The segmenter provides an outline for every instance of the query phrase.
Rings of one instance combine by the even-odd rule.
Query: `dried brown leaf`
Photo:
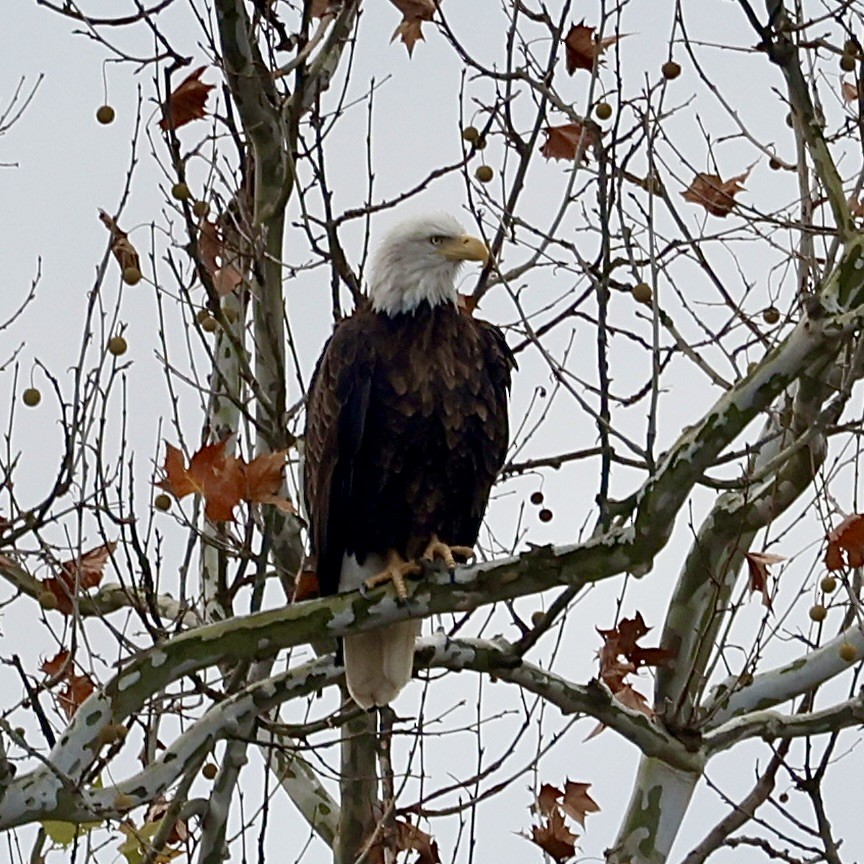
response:
[[[414,46],[416,42],[424,39],[421,27],[423,21],[431,21],[436,9],[434,0],[389,0],[393,5],[403,13],[403,19],[395,29],[390,42],[394,42],[398,37],[406,46],[410,57],[413,53]]]
[[[742,184],[749,176],[750,170],[724,181],[719,175],[704,173],[698,173],[688,189],[681,193],[685,200],[703,206],[710,214],[720,217],[726,217],[733,209],[735,205],[734,195],[746,189]]]
[[[587,151],[589,147],[600,146],[600,130],[590,121],[583,123],[575,122],[545,128],[546,140],[540,150],[541,154],[546,158],[563,159],[573,161],[580,159],[587,159]]]
[[[538,826],[532,826],[532,840],[557,862],[564,862],[575,855],[575,842],[578,835],[573,834],[565,825],[561,812],[557,808]]]
[[[586,26],[584,20],[580,24],[572,26],[566,37],[564,38],[566,67],[568,74],[572,75],[578,69],[586,69],[590,71],[594,69],[595,63],[599,66],[601,62],[600,57],[605,50],[619,40],[620,36],[607,37],[599,40],[594,37],[595,28]]]
[[[214,89],[216,85],[207,84],[199,80],[202,74],[206,70],[207,66],[201,66],[184,79],[171,94],[167,102],[163,107],[163,118],[158,125],[164,131],[171,127],[176,130],[194,120],[206,117],[205,104],[210,91]]]

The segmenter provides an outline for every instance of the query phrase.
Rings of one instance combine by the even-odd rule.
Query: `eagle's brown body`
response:
[[[508,442],[507,397],[514,360],[498,328],[457,311],[454,277],[463,260],[484,260],[488,253],[481,241],[463,234],[453,217],[433,217],[406,223],[382,241],[370,280],[371,305],[339,323],[321,355],[310,386],[305,441],[304,491],[310,524],[310,542],[322,595],[354,589],[391,567],[393,561],[409,562],[421,555],[433,539],[449,547],[474,547],[493,483],[503,463]],[[389,703],[410,678],[418,622],[410,621],[347,637],[344,646],[347,685],[353,697],[363,708]]]
[[[459,313],[453,305],[423,306],[393,317],[366,309],[341,322],[324,350],[311,387],[305,449],[305,492],[311,520],[311,538],[322,594],[336,593],[345,553],[362,565],[370,553],[382,555],[392,548],[408,560],[420,555],[434,533],[451,545],[474,546],[493,482],[503,463],[508,441],[507,396],[513,359],[498,328]]]

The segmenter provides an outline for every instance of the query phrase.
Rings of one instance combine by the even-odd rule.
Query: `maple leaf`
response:
[[[841,85],[841,90],[842,98],[847,102],[857,101],[859,97],[857,83],[852,83],[843,81]]]
[[[749,571],[749,591],[762,593],[762,604],[771,610],[772,604],[768,584],[768,578],[770,574],[768,568],[771,564],[778,563],[786,559],[782,556],[761,552],[746,552],[745,556]]]
[[[712,215],[720,217],[725,217],[731,212],[735,205],[734,195],[746,189],[741,184],[748,178],[751,168],[743,173],[724,181],[719,175],[704,173],[698,173],[688,189],[681,193],[685,200],[701,205]]]
[[[594,69],[595,63],[599,66],[602,62],[600,57],[605,50],[622,38],[618,36],[596,39],[594,35],[595,28],[586,26],[583,20],[580,24],[571,26],[570,30],[564,39],[566,67],[568,74],[572,76],[577,69],[586,69],[590,71]]]
[[[61,649],[52,659],[43,661],[39,669],[52,678],[56,677],[62,673],[65,673],[68,668],[71,655],[68,649]]]
[[[557,809],[559,805],[559,801],[564,795],[563,791],[548,783],[543,783],[536,798],[535,805],[536,811],[543,815],[549,815]]]
[[[56,574],[40,581],[44,591],[55,595],[57,601],[56,608],[61,614],[70,615],[74,609],[73,599],[78,591],[97,587],[101,581],[106,563],[116,547],[116,542],[109,542],[87,551],[77,558],[62,563]]]
[[[627,684],[614,694],[614,698],[626,707],[639,712],[651,719],[654,717],[654,711],[648,703],[646,697],[631,687],[631,685]]]
[[[830,570],[837,570],[847,566],[853,567],[860,566],[864,559],[864,514],[852,514],[844,519],[840,524],[827,535],[828,546],[826,554],[826,567]]]
[[[205,516],[212,521],[233,521],[233,510],[243,497],[245,486],[243,466],[240,460],[224,452],[229,439],[203,446],[192,457],[187,468],[181,451],[166,442],[166,457],[163,469],[167,477],[154,485],[174,494],[179,500],[191,493],[199,494],[205,501]]]
[[[206,115],[205,106],[209,92],[214,89],[215,85],[206,84],[198,79],[208,66],[201,66],[189,75],[176,87],[163,107],[163,118],[158,125],[164,131],[172,127],[176,130],[193,120],[202,118]]]
[[[586,793],[592,784],[577,782],[567,780],[563,797],[560,807],[563,811],[584,827],[584,817],[591,812],[599,812],[600,806]]]
[[[72,718],[82,703],[93,693],[95,686],[91,678],[86,675],[79,675],[69,672],[66,677],[64,687],[58,695],[58,703],[68,719]]]
[[[414,46],[418,40],[424,40],[421,26],[423,21],[431,21],[436,8],[434,0],[391,0],[392,4],[403,14],[403,19],[394,31],[390,41],[395,41],[397,37],[405,44],[410,57],[413,53]]]
[[[261,454],[247,464],[243,465],[244,483],[244,492],[242,497],[251,503],[266,503],[277,507],[280,511],[291,514],[296,512],[292,503],[283,496],[279,494],[282,488],[283,478],[283,470],[286,462],[287,450],[281,450],[268,454]]]
[[[556,808],[540,826],[532,826],[532,832],[531,839],[557,862],[564,862],[575,855],[575,842],[578,835],[573,834],[566,826],[561,812]]]
[[[99,209],[99,218],[111,233],[111,251],[120,265],[122,272],[131,267],[140,271],[140,263],[137,251],[129,239],[127,233],[121,230],[114,219],[106,211]]]
[[[103,576],[105,565],[116,548],[117,544],[112,541],[89,550],[78,557],[62,563],[60,567],[60,578],[67,582],[70,588],[77,586],[85,590],[99,585]]]
[[[233,292],[243,281],[242,275],[235,265],[227,260],[226,247],[216,222],[205,218],[199,227],[198,244],[198,252],[201,258],[201,263],[210,275],[217,293],[221,297]]]
[[[437,842],[433,840],[431,836],[417,827],[401,820],[396,821],[397,834],[395,843],[397,851],[405,851],[410,850],[418,852],[418,856],[413,864],[441,864]]]
[[[587,161],[587,150],[589,146],[600,146],[600,130],[591,122],[581,123],[573,121],[559,126],[551,126],[544,129],[546,140],[540,150],[541,154],[546,158],[563,159],[573,161],[580,159]]]

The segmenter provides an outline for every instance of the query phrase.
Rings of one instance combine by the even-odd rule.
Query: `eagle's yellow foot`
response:
[[[432,563],[436,558],[442,560],[448,571],[453,572],[456,567],[455,555],[466,560],[474,557],[474,552],[473,548],[464,546],[450,546],[440,541],[434,533],[422,556],[425,561]]]
[[[399,598],[406,599],[408,595],[405,577],[412,575],[416,575],[422,572],[422,566],[417,561],[407,561],[396,552],[391,550],[387,555],[385,567],[382,571],[364,580],[364,585],[367,589],[371,589],[381,584],[392,582]]]

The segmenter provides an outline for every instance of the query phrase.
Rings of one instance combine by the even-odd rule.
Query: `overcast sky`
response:
[[[31,381],[47,393],[38,411],[16,410],[13,450],[22,452],[17,495],[37,500],[54,477],[60,440],[56,406],[34,361],[41,360],[68,386],[68,371],[77,361],[85,303],[108,240],[97,209],[115,212],[129,170],[139,93],[143,126],[136,142],[137,165],[122,224],[142,252],[150,247],[152,224],[166,225],[166,178],[156,161],[166,157],[153,120],[158,117],[152,66],[133,76],[128,65],[109,62],[107,50],[31,0],[8,0],[0,35],[0,106],[11,96],[21,76],[29,87],[45,76],[27,113],[0,142],[0,222],[0,318],[17,307],[39,272],[38,300],[2,336],[0,362],[22,343],[18,362],[0,375],[0,392],[11,401],[15,367],[19,391]],[[388,39],[400,16],[385,0],[369,0],[363,15],[351,81],[357,99],[375,82],[374,122],[375,200],[393,197],[419,181],[431,167],[460,158],[460,110],[470,117],[477,106],[458,104],[464,69],[432,26],[410,60],[403,46]],[[583,744],[594,723],[583,719],[540,761],[537,775],[525,774],[477,811],[475,861],[540,860],[540,853],[516,834],[530,830],[531,783],[535,781],[562,784],[567,778],[590,783],[602,810],[589,818],[581,849],[587,857],[600,856],[613,839],[637,763],[637,750],[609,731]],[[174,440],[162,366],[157,354],[159,325],[153,285],[122,287],[113,269],[102,292],[108,321],[117,302],[128,345],[128,437],[136,453],[137,489],[145,501],[164,439]],[[751,132],[793,160],[792,134],[783,123],[785,108],[765,80],[782,89],[780,76],[760,54],[716,51],[711,45],[726,43],[745,49],[755,41],[735,3],[704,0],[690,23],[692,39],[705,41],[699,57]],[[595,463],[578,466],[505,485],[491,525],[502,542],[512,543],[519,524],[527,526],[533,543],[572,542],[583,527],[598,485]],[[423,766],[431,777],[426,790],[467,775],[477,755],[469,726],[477,720],[478,678],[465,674],[428,688],[424,716],[435,718],[464,701],[464,705],[427,731],[466,726],[464,734],[428,740]],[[699,106],[680,110],[664,129],[683,156],[676,166],[685,187],[693,170],[709,169],[704,137],[730,135],[734,130],[698,81],[683,50],[675,50],[684,70],[679,90],[670,90],[668,106],[683,106],[696,92]],[[635,0],[624,12],[624,82],[632,99],[666,59],[673,4]],[[580,683],[596,674],[597,631],[613,622],[622,581],[613,579],[588,594],[566,624],[557,670]],[[694,494],[692,525],[682,519],[674,539],[645,580],[629,580],[622,613],[641,611],[657,635],[680,560],[712,496],[704,490]],[[290,281],[287,302],[305,381],[330,328],[329,275],[318,269]],[[366,193],[366,102],[354,103],[330,152],[336,211],[361,204]],[[452,27],[484,63],[500,62],[501,13],[497,2],[449,0],[444,6]],[[664,399],[660,450],[720,394],[697,373],[683,365]],[[849,791],[858,787],[862,759],[857,751],[837,766],[828,804],[844,839],[844,861],[864,860],[864,833],[854,829],[860,804]],[[484,686],[481,714],[488,720],[484,766],[508,750],[523,718],[512,686]],[[520,455],[528,457],[596,444],[596,430],[562,398],[539,438]],[[373,238],[406,213],[447,209],[474,230],[462,176],[455,174],[435,184],[403,209],[384,213],[373,222]],[[754,743],[717,760],[708,774],[733,799],[748,790],[770,751]],[[35,672],[35,656],[57,650],[49,625],[8,616],[1,620],[0,654],[21,653]],[[275,793],[269,838],[274,857],[286,862],[298,855],[307,836],[283,795]],[[532,168],[525,216],[547,224],[549,203],[565,181],[567,166],[545,161]],[[527,764],[568,721],[538,707],[517,748],[510,772]],[[680,858],[726,810],[702,784],[675,849]],[[769,304],[778,288],[760,252],[727,264],[730,275],[753,286],[755,307]],[[538,387],[553,387],[539,356],[524,351],[513,392],[514,417],[522,417]],[[787,201],[794,176],[778,177],[761,161],[754,169],[741,200],[767,209],[776,195]],[[163,24],[198,66],[209,62],[193,18],[182,4]],[[625,342],[615,342],[614,385],[626,393],[644,372],[644,356]],[[759,157],[740,136],[716,147],[721,174],[741,173]],[[561,352],[571,341],[593,369],[594,335],[591,327],[576,323],[550,340],[551,351]],[[195,441],[202,419],[195,389],[179,385],[185,435]],[[513,305],[502,289],[485,301],[482,314],[504,326],[517,320]],[[534,509],[513,505],[541,485],[556,518],[542,526]],[[455,818],[434,824],[445,861],[460,829]],[[111,33],[125,49],[144,53],[153,48],[140,28],[133,33]],[[395,706],[403,716],[416,714],[424,687],[414,682]],[[301,231],[290,231],[285,260],[300,263],[307,257]],[[117,120],[106,128],[94,120],[95,109],[106,100],[103,80]],[[741,633],[757,626],[764,611],[755,600],[737,623]],[[613,477],[614,494],[632,493],[637,476],[622,470]],[[94,16],[132,7],[126,2],[84,2]],[[343,236],[353,261],[360,260],[360,225]],[[177,318],[168,342],[181,357],[186,335]],[[706,315],[714,298],[696,277],[682,289],[705,297]],[[315,864],[329,860],[325,848],[315,841],[303,860]],[[503,613],[485,627],[485,635],[513,631]],[[834,81],[826,82],[826,111],[840,112]],[[574,77],[570,96],[580,111],[586,83]],[[800,649],[777,643],[768,659],[775,663]],[[622,304],[616,314],[633,327],[641,310]],[[640,404],[623,422],[644,427],[645,406]],[[485,158],[497,168],[503,153],[494,139]],[[593,21],[597,9],[580,4],[573,18]],[[557,638],[551,634],[538,650],[537,661],[547,658]],[[540,308],[554,292],[529,295],[530,308]],[[532,597],[518,605],[525,616],[545,601]],[[200,162],[191,171],[193,189],[206,178]],[[722,864],[742,854],[725,851],[712,859]],[[211,67],[202,77],[215,84],[220,74]],[[17,678],[3,671],[1,681],[18,688]],[[467,83],[468,94],[489,96],[487,91]],[[463,836],[458,861],[470,860]],[[639,688],[648,695],[652,684],[644,675]],[[615,78],[605,72],[600,83],[610,87]],[[300,397],[299,385],[292,381],[291,399]],[[699,230],[701,215],[693,214],[692,229]],[[298,720],[300,705],[285,714]]]

